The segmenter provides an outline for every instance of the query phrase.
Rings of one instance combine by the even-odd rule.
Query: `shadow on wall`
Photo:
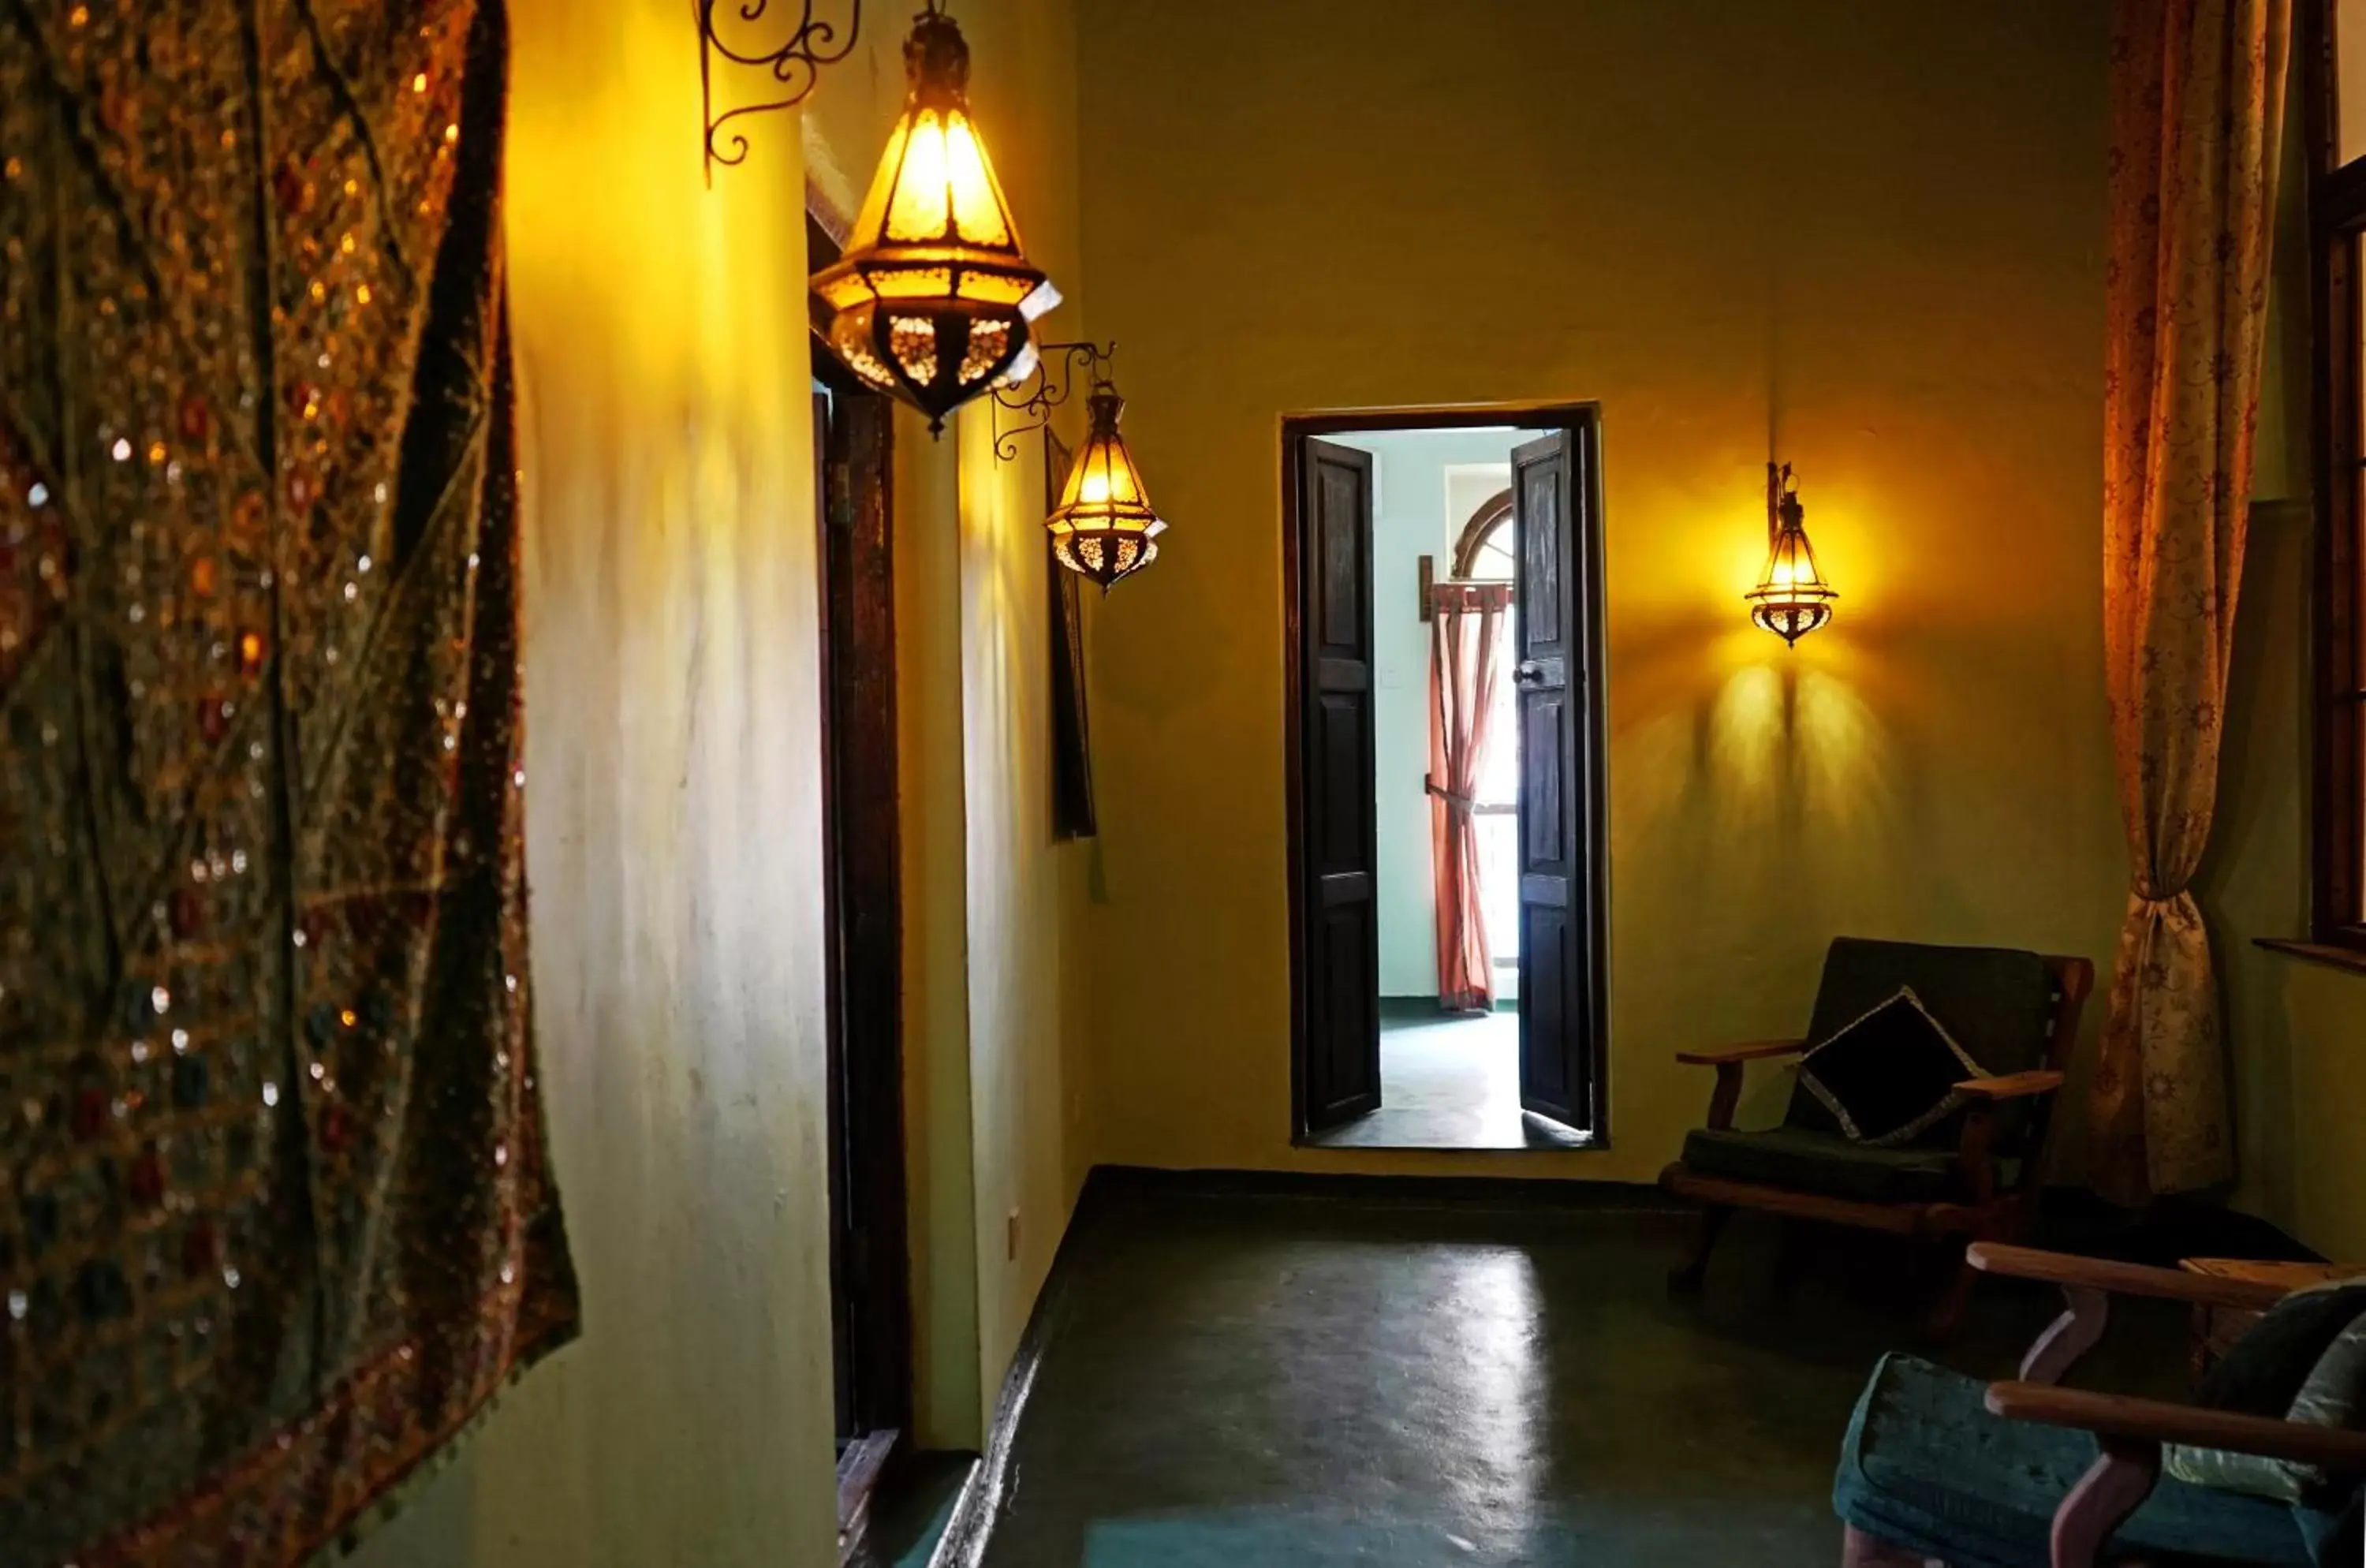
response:
[[[2036,883],[2045,875],[2045,823],[2013,815],[1999,788],[2044,748],[2046,706],[2066,676],[2060,640],[2000,638],[1982,607],[1893,596],[1862,531],[1834,527],[1825,564],[1844,596],[1833,624],[1790,649],[1748,622],[1741,593],[1707,591],[1640,625],[1631,612],[1616,626],[1612,727],[1612,942],[1639,930],[1684,932],[1683,948],[1716,968],[1706,988],[1784,998],[1762,1032],[1774,1033],[1804,1023],[1824,946],[1838,934],[2060,949],[2059,919],[2033,918],[1999,899],[1997,884]],[[1618,1007],[1656,1015],[1705,979],[1698,964],[1656,958],[1622,970]],[[1749,1107],[1778,1116],[1787,1074],[1758,1073]],[[1687,1117],[1698,1115],[1688,1085],[1672,1089]],[[1620,865],[1651,864],[1650,877],[1620,877]]]

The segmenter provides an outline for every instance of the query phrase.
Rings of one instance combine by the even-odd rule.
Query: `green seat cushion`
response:
[[[2044,1066],[2055,1008],[2055,981],[2042,955],[2017,950],[1941,946],[1842,936],[1829,949],[1807,1040],[1812,1044],[1823,1043],[1906,987],[1989,1076],[2006,1076]],[[1795,1089],[1786,1122],[1787,1126],[1838,1134],[1842,1127],[1831,1111],[1802,1087]],[[1999,1148],[2011,1149],[2025,1111],[2017,1104],[2000,1108]],[[1952,1118],[1921,1141],[1932,1146],[1953,1145],[1958,1133]]]
[[[1943,1559],[1955,1568],[2047,1568],[2052,1516],[2098,1455],[2093,1439],[2085,1433],[1998,1418],[1984,1408],[1985,1383],[1910,1357],[1892,1354],[1877,1366],[1848,1428],[1835,1481],[1834,1507],[1844,1522],[1911,1551]],[[2290,1506],[2166,1479],[2115,1537],[2110,1560],[2171,1552],[2272,1568],[2315,1568],[2302,1520]]]
[[[1696,1130],[1686,1138],[1683,1163],[1694,1172],[1792,1190],[1874,1202],[1931,1202],[1966,1195],[1952,1190],[1953,1150],[1914,1146],[1885,1149],[1854,1143],[1840,1134],[1787,1126],[1762,1132]],[[2009,1186],[2018,1176],[2018,1160],[1998,1161],[1999,1181]]]

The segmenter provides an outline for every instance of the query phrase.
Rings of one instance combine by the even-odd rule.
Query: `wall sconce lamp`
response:
[[[1038,361],[1030,324],[1061,299],[1047,276],[1027,262],[1010,211],[968,109],[969,51],[957,25],[930,0],[904,46],[908,94],[841,257],[812,278],[812,288],[828,312],[824,340],[858,379],[929,414],[932,433],[941,433],[945,414],[996,385],[1022,382]]]
[[[1048,425],[1051,410],[1070,399],[1080,363],[1091,374],[1087,433],[1071,465],[1058,502],[1045,520],[1054,556],[1063,567],[1098,582],[1105,592],[1120,580],[1149,565],[1158,555],[1157,538],[1168,526],[1150,507],[1142,476],[1119,430],[1124,403],[1108,372],[1116,344],[1104,347],[1088,343],[1047,344],[1035,390],[1023,397],[997,389],[994,394],[996,407],[1019,412],[1021,421],[1008,433],[1000,430],[998,412],[994,449],[998,460],[1016,459],[1019,436]]]
[[[1837,593],[1821,576],[1804,524],[1804,510],[1789,464],[1768,463],[1768,523],[1770,553],[1758,585],[1745,596],[1752,606],[1752,618],[1755,626],[1782,637],[1787,646],[1830,621]]]
[[[694,0],[701,38],[702,101],[704,122],[704,150],[707,182],[711,187],[715,164],[735,166],[744,162],[750,149],[745,133],[734,129],[727,142],[720,139],[727,125],[741,117],[793,107],[803,101],[817,84],[820,67],[844,60],[859,40],[862,0],[850,0],[851,14],[842,44],[834,25],[816,18],[814,0],[801,0],[799,21],[778,48],[744,52],[723,40],[714,20],[721,0]],[[715,62],[717,56],[728,63],[762,68],[774,83],[773,96],[716,114],[714,107]],[[761,24],[772,0],[733,0],[741,23]]]

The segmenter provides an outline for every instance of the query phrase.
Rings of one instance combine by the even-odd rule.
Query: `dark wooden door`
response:
[[[1301,670],[1301,1104],[1306,1131],[1320,1131],[1377,1109],[1380,1103],[1376,860],[1372,570],[1372,458],[1368,453],[1309,437],[1299,457],[1299,549]]]
[[[1519,908],[1520,1088],[1523,1108],[1584,1131],[1594,1129],[1596,1033],[1593,954],[1595,940],[1585,748],[1594,743],[1585,716],[1592,637],[1583,611],[1591,597],[1581,592],[1590,561],[1579,525],[1581,453],[1570,432],[1560,432],[1515,449],[1513,484],[1519,563],[1515,590],[1515,669],[1520,753]]]

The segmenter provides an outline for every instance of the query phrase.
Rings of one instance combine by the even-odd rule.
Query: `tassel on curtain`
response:
[[[2207,843],[2214,810],[2228,662],[2245,543],[2290,25],[2290,0],[2119,0],[2113,37],[2106,405],[2104,585],[2109,694],[2117,770],[2134,874],[2090,1111],[2090,1158],[2097,1189],[2123,1203],[2221,1183],[2235,1173],[2225,1043],[2207,930],[2189,887]]]
[[[1432,590],[1433,634],[1430,769],[1425,784],[1432,798],[1434,874],[1440,1007],[1452,1011],[1487,1010],[1494,1004],[1493,968],[1484,926],[1479,845],[1472,811],[1496,692],[1500,649],[1512,601],[1510,583],[1440,583]]]

